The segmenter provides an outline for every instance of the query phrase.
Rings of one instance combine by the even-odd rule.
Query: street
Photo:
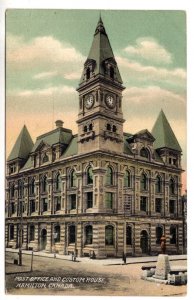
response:
[[[16,253],[6,252],[6,294],[29,295],[79,295],[120,296],[166,296],[185,295],[187,287],[185,285],[179,286],[166,285],[145,281],[140,278],[141,274],[141,267],[146,263],[131,263],[123,265],[122,259],[106,260],[101,261],[84,258],[73,262],[69,256],[69,260],[43,256],[33,256],[33,271],[31,271],[31,255],[22,254],[22,266],[14,265],[12,260],[16,257]],[[169,262],[171,266],[186,266],[187,260],[177,260]],[[128,263],[131,258],[127,258]]]

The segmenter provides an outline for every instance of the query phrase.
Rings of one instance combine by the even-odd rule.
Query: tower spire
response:
[[[101,75],[104,77],[114,79],[114,83],[116,83],[120,85],[122,84],[122,80],[115,58],[105,29],[101,16],[101,12],[99,18],[99,19],[96,27],[93,40],[88,57],[84,65],[84,68],[80,82],[80,85],[84,84],[87,82],[88,78],[96,78],[96,76]],[[89,77],[89,73],[90,71],[90,75]]]

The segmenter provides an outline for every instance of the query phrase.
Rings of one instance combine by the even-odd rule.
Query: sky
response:
[[[9,9],[6,13],[6,138],[7,154],[9,154],[22,127],[26,125],[34,141],[37,136],[55,128],[54,122],[58,119],[64,120],[64,127],[72,129],[77,134],[78,95],[76,91],[82,72],[84,63],[89,52],[100,13],[100,10],[61,10]],[[161,109],[164,111],[183,150],[182,163],[183,168],[186,169],[186,16],[184,11],[157,11],[101,10],[101,14],[121,75],[125,89],[123,93],[124,128],[125,132],[133,133],[146,128],[151,130]],[[186,182],[186,172],[183,176],[184,189]]]

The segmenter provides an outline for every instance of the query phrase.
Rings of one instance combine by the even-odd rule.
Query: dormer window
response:
[[[111,65],[110,68],[110,78],[114,79],[114,69]]]
[[[16,172],[16,166],[17,165],[13,164],[9,166],[10,174],[12,174]]]
[[[140,156],[145,158],[149,159],[149,153],[147,149],[146,148],[142,148],[140,151]]]
[[[89,66],[86,71],[86,79],[89,80],[90,78],[90,74],[91,72]]]
[[[45,153],[43,157],[42,162],[45,163],[49,161],[49,158],[47,154]]]

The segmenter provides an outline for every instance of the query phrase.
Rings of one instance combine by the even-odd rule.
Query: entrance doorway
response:
[[[148,246],[148,234],[146,230],[142,230],[140,236],[140,245],[142,252],[142,254],[148,254],[149,251]]]
[[[40,250],[45,250],[47,242],[47,230],[46,229],[42,229],[41,233],[40,242]]]

